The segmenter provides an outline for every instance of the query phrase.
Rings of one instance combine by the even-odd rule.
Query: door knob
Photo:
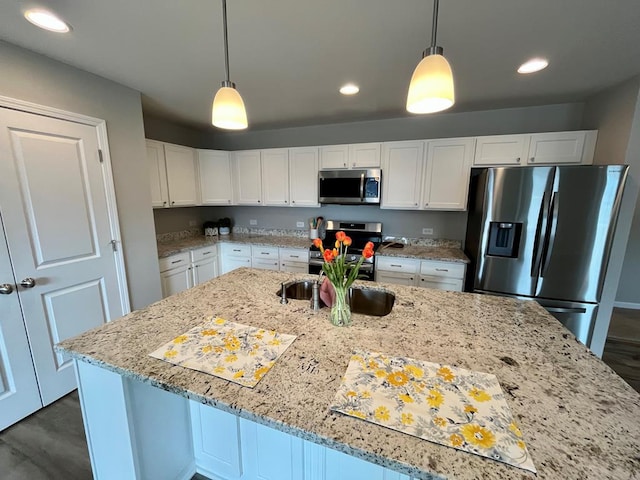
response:
[[[11,284],[6,283],[4,284],[0,284],[0,294],[4,294],[7,295],[12,293],[13,291],[13,285]]]
[[[30,277],[27,277],[20,282],[20,285],[25,288],[33,288],[36,284],[36,280]]]

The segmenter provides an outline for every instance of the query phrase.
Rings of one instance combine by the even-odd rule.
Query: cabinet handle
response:
[[[242,250],[238,249],[233,249],[234,252],[239,252]]]
[[[450,270],[441,268],[437,268],[434,270],[443,272],[447,272]]]
[[[516,158],[517,163],[520,163],[521,162],[521,158],[519,157]]]
[[[267,252],[261,252],[261,255],[269,255],[269,253]]]
[[[428,206],[429,204],[430,203],[425,203],[425,206]]]
[[[168,203],[166,201],[163,201],[163,206],[164,206]]]
[[[299,256],[297,255],[290,255],[291,258],[299,258]]]
[[[414,206],[418,206],[418,203],[415,203]]]
[[[181,259],[180,260],[176,260],[171,262],[173,264],[180,263],[184,260]]]
[[[175,203],[175,201],[172,201],[171,204],[174,205]]]
[[[292,204],[296,202],[294,201],[296,200],[292,201]]]
[[[210,251],[206,251],[208,252],[203,252],[202,255],[207,255],[211,253]]]
[[[531,157],[530,160],[530,162],[533,162],[531,163],[535,162],[535,157]]]
[[[257,203],[260,203],[262,201],[258,200]]]
[[[394,264],[390,264],[391,268],[392,267],[402,268],[402,265]]]

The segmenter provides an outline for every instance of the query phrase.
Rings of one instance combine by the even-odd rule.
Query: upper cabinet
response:
[[[195,152],[192,148],[155,141],[147,140],[147,158],[151,183],[152,205],[156,207],[173,207],[197,205],[199,201],[197,178],[197,169]]]
[[[425,141],[404,141],[402,142],[387,142],[383,144],[382,155],[382,191],[381,208],[404,209],[420,209],[424,148]]]
[[[262,184],[261,161],[260,150],[234,151],[233,155],[234,197],[234,203],[238,205],[262,205]]]
[[[466,210],[471,163],[473,157],[475,138],[457,138],[457,139],[435,140],[426,142],[426,146],[424,176],[422,192],[422,208],[437,210]]]
[[[372,168],[379,168],[381,163],[381,143],[359,143],[361,144],[339,145],[324,146],[320,147],[320,169],[326,169]]]
[[[318,199],[318,182],[319,160],[319,151],[318,147],[289,148],[289,181],[290,205],[296,207],[315,207],[319,206]]]
[[[281,206],[289,206],[289,153],[288,149],[269,149],[261,151],[262,191],[264,205]]]
[[[197,153],[200,183],[201,204],[206,205],[230,205],[233,199],[232,190],[232,180],[230,155],[228,151],[206,150],[198,150]]]
[[[569,131],[532,134],[493,136],[477,137],[473,166],[518,166],[542,164],[592,164],[597,136],[597,131]]]

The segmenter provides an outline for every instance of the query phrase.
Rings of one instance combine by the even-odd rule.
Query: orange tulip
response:
[[[322,247],[322,240],[319,238],[315,238],[313,241],[313,245],[317,248],[321,249]]]
[[[363,251],[363,257],[367,259],[372,257],[374,254],[374,253],[373,249],[369,249],[365,248]]]
[[[340,248],[340,241],[336,240],[334,246],[335,244],[335,248]]]
[[[373,250],[374,245],[373,242],[369,241],[370,242],[367,242],[364,248],[367,249]]]
[[[336,236],[336,240],[340,242],[344,241],[346,235],[344,231],[338,231],[335,236]]]
[[[332,262],[335,257],[334,255],[334,251],[329,249],[325,249],[323,253],[323,255],[325,262],[330,263]]]
[[[344,240],[343,241],[344,245],[348,247],[349,246],[352,244],[352,240],[349,236],[345,236]]]

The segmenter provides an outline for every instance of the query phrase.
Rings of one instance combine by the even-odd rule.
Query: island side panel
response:
[[[82,361],[76,361],[79,394],[94,478],[100,480],[121,479],[173,478],[177,480],[189,480],[196,472],[191,435],[191,424],[187,399],[131,379],[124,378],[118,374]]]

